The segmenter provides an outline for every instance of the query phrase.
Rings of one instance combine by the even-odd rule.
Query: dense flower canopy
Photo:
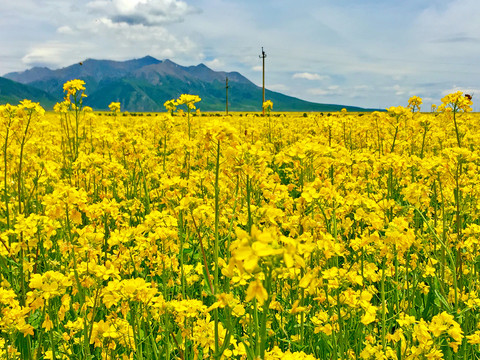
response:
[[[45,112],[39,104],[26,100],[17,105],[0,105],[1,144],[0,219],[0,358],[33,358],[39,354],[45,358],[196,359],[432,359],[475,358],[480,356],[479,308],[480,208],[480,124],[478,114],[471,114],[471,99],[460,93],[447,95],[434,113],[420,113],[422,99],[413,96],[406,107],[392,106],[387,111],[357,114],[345,112],[320,114],[240,113],[228,116],[193,112],[201,98],[186,94],[165,103],[168,114],[121,114],[120,103],[112,102],[109,112],[95,112],[82,104],[86,89],[83,80],[73,80],[65,84],[66,99],[55,106],[55,112]]]

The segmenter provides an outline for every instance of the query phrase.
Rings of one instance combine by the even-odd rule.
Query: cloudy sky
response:
[[[151,55],[161,60],[167,58],[181,65],[195,65],[202,62],[215,70],[238,71],[258,85],[262,83],[261,48],[266,52],[266,88],[311,101],[380,108],[407,104],[409,96],[416,95],[424,99],[424,110],[429,110],[430,104],[439,102],[443,95],[458,90],[474,93],[474,110],[480,111],[475,99],[480,97],[480,1],[474,0],[202,0],[0,0],[0,75],[37,66],[47,66],[53,69],[70,65],[88,58],[124,60]]]

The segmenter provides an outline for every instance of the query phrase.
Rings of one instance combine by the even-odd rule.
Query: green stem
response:
[[[455,103],[453,110],[453,117],[455,129],[457,141],[458,147],[461,147],[460,135],[458,125],[456,119],[457,110],[458,110],[457,106]]]
[[[54,340],[53,329],[50,329],[49,331],[51,347],[52,355],[52,360],[56,360],[56,354]],[[49,310],[48,313],[49,313],[53,312],[51,310],[51,303],[49,300],[48,305]],[[52,319],[49,320],[52,321]]]
[[[340,359],[344,358],[345,349],[344,351],[345,339],[343,335],[344,335],[344,331],[341,313],[340,302],[340,291],[337,291],[337,313],[339,329],[338,334],[338,340],[340,355]]]
[[[7,229],[10,229],[10,223],[9,206],[8,187],[7,189],[8,177],[8,165],[7,154],[8,144],[10,125],[10,121],[6,128],[6,131],[4,147],[4,196],[6,213],[7,225]],[[11,245],[10,242],[9,245]]]
[[[79,115],[81,108],[82,105],[81,100],[81,96],[79,101],[76,93],[75,95],[75,135],[74,133],[75,138],[75,142],[74,151],[75,149],[74,157],[74,161],[78,158],[79,150]]]
[[[455,314],[457,314],[458,304],[458,296],[457,275],[456,264],[450,250],[447,246],[445,242],[440,238],[438,236],[435,231],[427,221],[422,213],[416,207],[415,209],[420,215],[426,224],[429,229],[431,233],[442,246],[445,250],[446,254],[447,254],[451,264],[452,277],[454,290],[454,310]]]
[[[462,231],[462,224],[461,209],[462,193],[460,189],[459,178],[461,176],[462,168],[462,160],[459,158],[457,161],[457,165],[455,175],[455,197],[454,195],[456,206],[456,222],[455,220],[456,225],[457,245],[461,245]],[[462,289],[463,278],[461,250],[457,249],[457,256],[456,266],[458,266],[458,273],[460,277],[460,289]]]
[[[185,299],[186,292],[185,288],[185,284],[184,263],[184,253],[183,249],[184,241],[184,237],[185,235],[183,229],[183,211],[182,209],[179,213],[179,224],[180,238],[179,236],[180,242],[180,257],[181,279],[182,299]]]
[[[187,116],[188,132],[188,139],[191,140],[191,130],[190,113],[190,109],[187,103]]]
[[[219,180],[220,158],[220,147],[221,145],[220,140],[217,140],[216,168],[215,169],[215,210],[214,245],[214,262],[215,266],[214,271],[214,295],[216,295],[218,289],[219,271],[218,267],[219,245],[219,218],[220,214],[219,203]],[[216,358],[220,358],[222,354],[219,353],[219,326],[218,309],[215,309],[214,315],[215,327],[215,350]]]
[[[249,234],[251,233],[252,223],[251,204],[251,180],[249,176],[250,175],[247,175],[246,180],[246,188],[247,212],[248,216],[247,229]]]
[[[197,225],[194,217],[192,212],[192,221],[195,228],[198,236],[201,249],[202,256],[204,268],[206,273],[207,281],[210,290],[213,295],[215,293],[214,288],[211,282],[209,269],[208,268],[208,263],[206,258],[206,254],[204,249],[202,237],[199,229]]]
[[[267,332],[266,327],[268,319],[268,312],[270,303],[272,298],[271,295],[272,273],[272,268],[269,267],[265,280],[266,284],[266,289],[268,296],[263,305],[262,319],[260,331],[260,358],[263,359],[265,358],[265,353],[267,345]]]
[[[386,348],[386,314],[385,293],[385,262],[383,262],[382,269],[381,290],[382,313],[382,318],[381,320],[382,322],[381,343],[385,352]]]
[[[73,247],[73,236],[71,230],[69,215],[69,211],[68,204],[65,204],[66,218],[66,223],[68,238],[69,242],[72,247],[71,251],[73,263],[73,269],[75,281],[80,297],[80,309],[82,309],[85,302],[85,293],[83,288],[81,284],[78,272],[78,268],[75,250]],[[86,323],[87,320],[85,315],[84,320],[84,350],[87,357],[90,355],[90,351],[89,336],[88,327]]]
[[[254,328],[255,334],[255,354],[256,358],[258,358],[260,354],[260,350],[259,331],[259,323],[258,316],[257,299],[255,298],[253,299],[254,305],[254,320],[255,330]]]
[[[25,129],[20,145],[20,150],[18,170],[18,189],[17,193],[18,199],[18,214],[22,214],[22,202],[23,198],[22,193],[22,180],[23,162],[24,148],[27,140],[27,136],[29,128],[33,114],[32,111],[29,114]]]
[[[167,136],[165,133],[164,137],[163,152],[163,170],[165,173],[166,167],[166,150]]]
[[[421,149],[420,158],[423,158],[424,156],[424,148],[426,137],[427,130],[427,126],[424,127],[424,132],[422,141],[422,145]]]
[[[395,146],[397,136],[398,132],[398,130],[399,126],[397,124],[395,131],[393,142],[391,148],[390,153],[393,153]]]

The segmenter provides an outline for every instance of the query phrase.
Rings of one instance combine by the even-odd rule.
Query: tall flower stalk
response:
[[[80,147],[81,134],[80,133],[80,124],[84,117],[83,108],[84,108],[83,99],[87,96],[85,93],[85,81],[76,79],[67,82],[64,84],[63,89],[65,94],[64,101],[55,105],[54,107],[54,111],[60,114],[60,117],[63,130],[63,136],[62,140],[65,146],[64,152],[65,150],[64,156],[69,162],[68,167],[78,158]]]

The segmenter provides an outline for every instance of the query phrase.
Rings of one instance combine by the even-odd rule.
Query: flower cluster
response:
[[[116,114],[120,112],[121,105],[120,102],[112,102],[111,104],[110,102],[109,108],[112,113]]]

